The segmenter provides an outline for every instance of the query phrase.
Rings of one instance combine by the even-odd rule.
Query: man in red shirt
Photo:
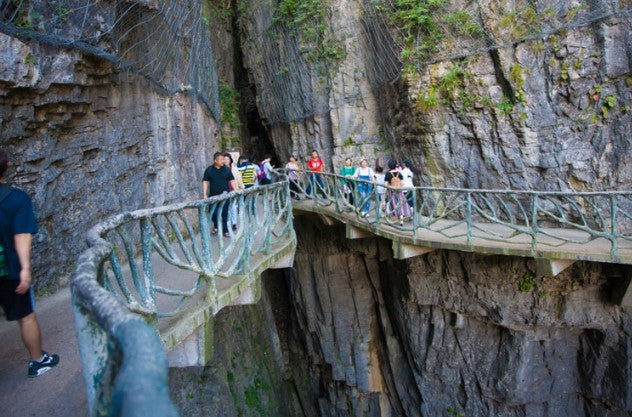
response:
[[[315,173],[322,172],[324,165],[322,159],[319,158],[319,154],[316,150],[312,150],[311,155],[311,159],[308,161],[307,166],[308,170],[313,173],[310,176],[310,184],[307,188],[306,192],[308,196],[311,195],[311,190],[315,180],[317,183],[321,192],[324,192],[324,186],[323,181],[321,175]],[[315,194],[317,190],[313,193]]]

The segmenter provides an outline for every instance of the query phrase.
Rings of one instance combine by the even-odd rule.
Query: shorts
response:
[[[4,278],[0,278],[0,303],[5,313],[7,320],[12,321],[18,320],[27,316],[34,311],[33,287],[32,286],[26,294],[17,294],[15,290],[19,283],[19,280],[8,279],[3,277]]]

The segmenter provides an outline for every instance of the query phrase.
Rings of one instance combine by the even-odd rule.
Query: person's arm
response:
[[[230,188],[233,190],[237,190],[237,183],[236,179],[233,174],[231,170],[227,168],[224,169],[227,171],[226,179],[229,184]]]
[[[246,188],[244,186],[242,177],[240,172],[235,168],[231,169],[233,176],[235,179],[237,186],[238,187],[233,189],[242,189]]]
[[[210,183],[207,181],[202,181],[202,199],[207,198],[208,194],[208,191]]]
[[[32,235],[29,233],[23,233],[14,235],[14,241],[15,249],[19,259],[20,264],[19,283],[16,289],[16,293],[21,294],[25,294],[29,289],[32,283],[31,266],[30,259],[31,261],[31,249]]]

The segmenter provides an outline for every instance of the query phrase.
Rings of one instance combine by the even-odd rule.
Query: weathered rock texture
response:
[[[297,232],[300,238],[293,278],[289,281],[294,318],[290,335],[290,356],[295,380],[307,415],[336,416],[429,416],[452,415],[481,416],[622,416],[632,413],[632,369],[630,337],[632,315],[609,301],[609,292],[631,272],[628,267],[600,264],[580,263],[553,279],[537,278],[533,286],[523,293],[518,290],[520,281],[530,277],[534,267],[531,260],[440,251],[406,261],[392,260],[389,245],[379,240],[344,241],[344,230],[322,232],[325,226],[300,221]],[[312,375],[307,381],[299,376]]]
[[[208,366],[203,368],[170,368],[170,385],[172,398],[178,405],[183,416],[220,416],[224,417],[251,416],[304,416],[290,373],[293,364],[286,363],[287,357],[281,352],[287,349],[286,329],[289,322],[289,307],[283,273],[266,273],[264,277],[262,300],[256,305],[224,308],[214,319],[214,354]]]
[[[439,251],[405,261],[393,260],[389,242],[379,239],[345,240],[344,228],[324,226],[315,216],[295,220],[299,242],[294,268],[284,275],[270,274],[265,281],[262,300],[255,306],[229,308],[215,319],[215,354],[207,368],[171,369],[171,392],[184,415],[301,416],[530,416],[628,416],[632,411],[632,314],[611,302],[618,286],[630,276],[630,267],[604,264],[578,263],[555,278],[534,277],[535,264],[529,259]]]
[[[311,147],[320,150],[328,169],[338,168],[345,156],[376,158],[409,158],[421,172],[419,183],[424,185],[576,191],[629,188],[632,181],[632,168],[626,163],[632,153],[630,138],[632,134],[632,41],[629,15],[624,14],[528,41],[516,41],[515,45],[457,60],[424,65],[417,72],[407,73],[386,64],[398,60],[401,52],[390,32],[379,25],[367,26],[366,2],[347,0],[323,1],[325,36],[334,37],[345,53],[328,65],[308,61],[308,56],[317,46],[305,40],[307,28],[293,30],[277,23],[279,13],[275,2],[241,0],[242,44],[245,66],[258,93],[259,112],[269,127],[272,142],[280,157],[293,153],[303,157]],[[482,28],[499,40],[512,28],[498,23],[515,7],[518,15],[521,2],[509,5],[504,1],[477,1]],[[458,65],[460,73],[436,95],[436,103],[426,106],[419,97],[438,87],[446,75]],[[609,10],[609,3],[597,1],[581,9]],[[376,69],[392,72],[382,79],[369,82]],[[543,2],[537,9],[543,13],[550,7],[557,10],[558,2]],[[629,2],[618,2],[621,9],[629,8]]]
[[[37,288],[54,285],[70,271],[79,252],[84,246],[83,239],[88,228],[107,216],[138,208],[162,205],[199,196],[201,175],[216,144],[217,124],[204,108],[185,94],[166,96],[158,92],[145,80],[132,74],[119,74],[110,64],[63,50],[49,49],[35,43],[26,44],[0,33],[0,146],[10,154],[9,182],[27,191],[33,197],[40,232],[36,237],[33,256]]]

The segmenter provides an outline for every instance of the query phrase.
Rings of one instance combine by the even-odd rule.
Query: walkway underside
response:
[[[504,225],[479,223],[475,225],[476,233],[468,242],[467,225],[462,222],[446,220],[435,220],[429,228],[418,228],[415,232],[406,229],[406,220],[401,226],[397,221],[390,223],[376,220],[374,213],[366,217],[359,216],[355,210],[337,211],[334,205],[326,205],[321,201],[311,200],[294,201],[293,206],[294,216],[317,214],[325,224],[332,225],[342,223],[346,225],[346,236],[350,239],[367,238],[377,236],[392,240],[393,256],[397,259],[404,259],[425,254],[437,249],[453,250],[466,252],[535,258],[539,275],[548,276],[555,276],[577,261],[583,261],[628,264],[632,264],[632,244],[629,240],[618,239],[616,243],[618,248],[616,259],[613,260],[610,241],[604,238],[590,239],[588,234],[578,230],[558,228],[543,228],[537,235],[536,244],[532,247],[532,237],[527,234],[515,234],[509,238],[499,239],[499,235],[506,236],[512,234],[512,230]],[[632,308],[632,287],[629,287],[621,299],[621,306]],[[585,243],[572,243],[568,241],[587,242]]]

